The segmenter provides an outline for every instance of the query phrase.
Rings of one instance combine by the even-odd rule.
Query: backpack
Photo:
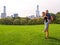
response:
[[[51,21],[55,20],[54,19],[53,15],[52,17],[51,15]]]
[[[48,13],[45,15],[49,17],[47,18],[52,21],[54,20],[54,16],[49,13]]]

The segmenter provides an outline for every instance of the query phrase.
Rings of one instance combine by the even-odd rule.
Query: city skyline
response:
[[[2,12],[3,12],[3,6],[6,6],[7,15],[10,16],[14,13],[18,13],[20,15],[18,16],[26,17],[24,16],[36,15],[35,12],[36,14],[35,10],[36,12],[36,5],[39,5],[40,16],[41,14],[41,12],[46,10],[47,8],[49,11],[50,12],[55,13],[60,11],[60,5],[59,7],[60,1],[60,0],[52,0],[54,1],[50,0],[0,0],[0,17]]]

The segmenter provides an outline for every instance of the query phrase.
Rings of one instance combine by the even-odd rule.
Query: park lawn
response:
[[[49,39],[45,39],[45,33],[41,31],[45,30],[44,29],[44,25],[0,25],[0,45],[60,45],[60,24],[50,24],[50,26],[49,31],[50,35]]]

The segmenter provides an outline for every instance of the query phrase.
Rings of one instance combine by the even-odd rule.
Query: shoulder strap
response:
[[[53,21],[53,16],[51,16],[51,21]]]

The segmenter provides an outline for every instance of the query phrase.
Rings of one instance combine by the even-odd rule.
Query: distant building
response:
[[[6,13],[1,13],[1,18],[6,18]]]
[[[40,17],[39,9],[39,5],[37,5],[36,14],[37,19],[39,17]]]
[[[29,18],[35,18],[35,16],[33,15],[29,16],[27,17]]]
[[[6,18],[6,6],[4,6],[3,9],[3,13],[1,13],[1,18]]]
[[[9,16],[5,17],[7,18],[13,18],[13,15]]]
[[[18,17],[18,13],[16,13],[15,12],[14,17]]]
[[[13,17],[13,15],[10,16]]]
[[[11,18],[11,16],[7,16],[6,18]]]

